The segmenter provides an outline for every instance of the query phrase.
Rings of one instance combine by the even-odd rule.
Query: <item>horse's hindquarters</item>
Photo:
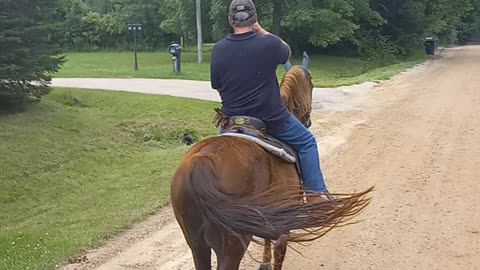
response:
[[[211,249],[215,250],[218,260],[219,269],[238,269],[242,258],[250,241],[250,236],[237,234],[231,230],[231,226],[225,223],[222,217],[228,216],[228,212],[222,211],[222,205],[231,200],[229,196],[220,191],[217,175],[212,160],[207,157],[199,155],[192,159],[189,159],[180,166],[173,179],[171,191],[173,209],[177,220],[191,249],[195,261],[196,269],[211,269]]]

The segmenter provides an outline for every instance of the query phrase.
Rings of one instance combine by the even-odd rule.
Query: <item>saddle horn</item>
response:
[[[304,51],[303,53],[303,57],[302,64],[301,66],[308,70],[310,65],[310,59],[307,53],[307,52]]]

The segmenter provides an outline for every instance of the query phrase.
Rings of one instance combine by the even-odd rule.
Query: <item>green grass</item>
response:
[[[107,237],[122,230],[168,203],[170,178],[180,159],[188,148],[181,143],[180,139],[184,132],[192,134],[197,138],[203,138],[217,132],[211,123],[215,103],[148,95],[84,90],[70,90],[56,89],[39,104],[32,106],[28,112],[0,116],[0,269],[50,269],[70,256],[80,253],[84,249],[99,245]]]
[[[207,81],[210,79],[209,52],[204,53],[205,64],[197,64],[197,56],[195,52],[189,51],[182,54],[182,74],[173,74],[171,55],[165,52],[157,53],[139,53],[139,72],[133,72],[133,53],[125,52],[69,53],[66,58],[68,60],[56,77],[71,78],[85,78],[89,77],[98,78],[150,78],[173,79],[183,79]],[[375,81],[387,79],[401,71],[425,60],[426,56],[420,51],[410,58],[386,67],[375,63],[371,63],[363,59],[333,56],[312,55],[311,70],[314,79],[314,84],[318,87],[332,87],[355,84],[367,81]],[[277,73],[280,79],[284,73],[283,68],[280,66]],[[300,63],[300,59],[292,59],[293,64]]]
[[[313,77],[313,82],[316,87],[334,87],[350,85],[371,81],[375,82],[389,79],[395,75],[406,69],[414,66],[426,60],[427,56],[421,51],[417,51],[410,57],[386,66],[376,63],[369,62],[365,59],[357,58],[333,56],[323,56],[315,55],[311,56],[311,65],[310,69]],[[284,72],[283,70],[279,69],[278,75],[283,76]],[[300,59],[294,59],[293,63],[300,63]]]
[[[134,72],[134,54],[130,52],[99,52],[95,53],[71,53],[67,54],[67,61],[63,66],[59,73],[55,74],[55,77],[72,78],[85,78],[89,77],[94,78],[151,78],[174,79],[209,80],[209,63],[201,64],[197,64],[197,55],[192,52],[186,52],[182,54],[182,74],[174,74],[172,67],[172,59],[171,55],[165,52],[159,53],[138,53],[139,71]]]

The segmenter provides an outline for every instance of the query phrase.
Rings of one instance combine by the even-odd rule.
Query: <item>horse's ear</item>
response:
[[[286,60],[288,61],[284,64],[285,71],[287,72],[292,68],[292,64],[291,64],[290,60]]]
[[[303,67],[308,70],[310,65],[310,60],[308,55],[307,52],[303,52],[303,54],[302,67]]]

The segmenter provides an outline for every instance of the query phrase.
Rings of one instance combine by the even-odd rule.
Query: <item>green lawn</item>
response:
[[[88,78],[86,77],[99,78],[105,77],[108,78],[149,78],[178,79],[205,80],[209,80],[209,63],[201,64],[197,64],[197,54],[190,52],[185,52],[182,56],[182,74],[177,75],[173,73],[172,66],[172,58],[170,54],[165,52],[159,53],[138,53],[139,72],[133,71],[134,65],[134,56],[133,52],[97,52],[95,53],[71,53],[67,54],[67,61],[63,66],[59,73],[55,74],[56,77],[73,78]],[[209,60],[208,53],[205,58]]]
[[[168,203],[169,184],[170,178],[181,157],[188,148],[180,142],[183,133],[189,133],[198,138],[209,136],[217,132],[211,123],[215,103],[148,95],[82,90],[68,90],[56,89],[39,104],[33,106],[26,112],[17,114],[0,116],[0,240],[0,269],[50,269],[70,256],[80,253],[84,249],[98,245],[105,237],[122,230]]]
[[[188,51],[182,54],[182,74],[173,74],[171,55],[165,52],[157,53],[139,53],[139,72],[133,72],[133,53],[127,52],[67,53],[67,62],[56,76],[66,78],[86,77],[109,78],[153,78],[172,79],[209,80],[209,63],[210,55],[207,51],[204,56],[205,64],[198,64],[196,52]],[[332,87],[360,83],[366,81],[375,81],[387,79],[404,69],[424,61],[427,57],[420,51],[412,57],[401,62],[386,67],[358,58],[316,55],[311,56],[312,61],[311,68],[315,86],[320,87]],[[284,73],[283,68],[279,67],[277,74],[281,78]],[[292,59],[293,63],[299,63],[301,59]]]

